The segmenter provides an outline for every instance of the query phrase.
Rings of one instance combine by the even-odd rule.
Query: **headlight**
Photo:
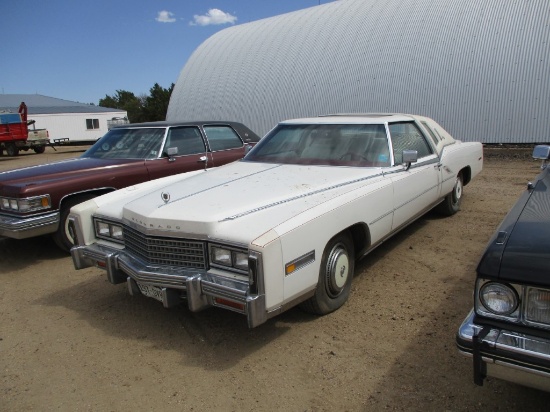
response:
[[[244,272],[248,272],[248,252],[234,248],[217,245],[210,245],[210,261],[212,265],[222,266],[226,268],[232,268]]]
[[[117,242],[122,244],[124,240],[123,233],[123,229],[121,224],[105,220],[98,219],[94,218],[95,235],[99,238]]]
[[[547,324],[550,324],[550,291],[536,288],[529,287],[527,290],[527,298],[525,312],[526,321],[531,322]]]
[[[235,268],[242,270],[248,271],[248,253],[240,252],[234,252],[233,257],[235,258],[233,259]]]
[[[501,320],[502,321],[533,326],[539,328],[550,329],[550,289],[546,289],[513,283],[502,283],[480,278],[477,282],[476,290],[475,309],[477,315]]]
[[[482,286],[479,291],[479,298],[481,303],[485,309],[494,314],[504,316],[510,315],[517,309],[519,302],[518,296],[515,290],[505,284],[490,282]]]
[[[15,211],[24,213],[43,210],[51,208],[51,200],[49,195],[42,195],[38,196],[16,199],[18,198],[0,198],[0,209],[8,211]]]

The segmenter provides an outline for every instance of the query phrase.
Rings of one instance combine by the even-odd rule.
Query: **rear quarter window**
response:
[[[231,127],[227,126],[204,126],[203,128],[207,137],[211,151],[216,151],[242,147],[243,143],[238,135]]]
[[[442,140],[436,136],[434,132],[428,124],[427,122],[423,121],[421,122],[425,129],[427,131],[431,138],[434,143],[435,147],[436,145],[437,147],[439,140]]]

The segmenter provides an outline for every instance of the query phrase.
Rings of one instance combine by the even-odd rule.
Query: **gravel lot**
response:
[[[486,148],[484,172],[465,189],[462,211],[447,219],[429,213],[358,263],[350,300],[339,311],[324,317],[313,317],[296,308],[250,331],[243,316],[215,309],[193,314],[183,307],[166,310],[157,301],[128,295],[124,285],[111,286],[102,271],[92,268],[75,272],[70,257],[57,249],[48,237],[23,240],[0,239],[0,410],[11,411],[48,410],[89,411],[159,410],[190,411],[375,411],[379,410],[434,411],[493,411],[548,410],[550,394],[491,379],[481,388],[472,383],[471,361],[458,354],[454,341],[457,328],[470,309],[477,262],[490,235],[541,166],[530,158],[531,149]],[[39,155],[28,152],[14,158],[0,157],[0,171],[77,156],[84,150],[80,147],[63,147]]]

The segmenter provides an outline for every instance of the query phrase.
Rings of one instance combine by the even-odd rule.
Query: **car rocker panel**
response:
[[[458,180],[467,182],[481,170],[482,158],[481,145],[461,143],[448,136],[446,145],[432,145],[420,131],[412,139],[421,139],[428,152],[419,159],[416,151],[398,151],[407,164],[394,162],[386,117],[358,117],[319,118],[284,122],[259,143],[242,161],[183,178],[160,181],[145,188],[139,185],[94,199],[72,208],[69,223],[79,243],[71,251],[76,270],[91,266],[104,268],[111,283],[127,283],[131,295],[141,294],[159,300],[166,308],[185,301],[192,312],[215,306],[245,314],[250,327],[258,326],[270,318],[300,303],[314,313],[323,314],[335,310],[346,301],[353,275],[354,260],[369,252],[391,235],[433,207],[451,196]],[[358,135],[368,144],[376,143],[385,150],[373,157],[381,166],[373,166],[367,155],[349,159],[341,152]],[[324,142],[315,152],[311,141],[300,157],[296,149],[302,139],[324,139],[335,130],[349,134],[328,143],[338,143],[328,151]],[[415,117],[398,115],[389,117],[401,127],[401,122],[422,131]],[[279,131],[290,138],[281,142]]]

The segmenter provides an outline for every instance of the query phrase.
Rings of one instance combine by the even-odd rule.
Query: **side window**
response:
[[[206,150],[205,145],[198,127],[175,127],[169,129],[165,147],[165,149],[175,147],[178,149],[177,156],[204,153]]]
[[[86,126],[87,130],[90,130],[99,129],[99,119],[86,119]]]
[[[391,123],[388,125],[392,141],[395,164],[402,164],[402,152],[405,150],[416,150],[418,154],[419,159],[433,153],[429,145],[426,141],[423,135],[415,124],[411,122],[406,122],[402,123]]]
[[[242,147],[243,143],[240,138],[237,134],[231,127],[225,126],[204,126],[204,130],[208,140],[211,151],[223,150]]]
[[[428,132],[435,145],[437,146],[438,142],[438,139],[432,130],[429,126],[427,122],[422,121],[421,123]]]

